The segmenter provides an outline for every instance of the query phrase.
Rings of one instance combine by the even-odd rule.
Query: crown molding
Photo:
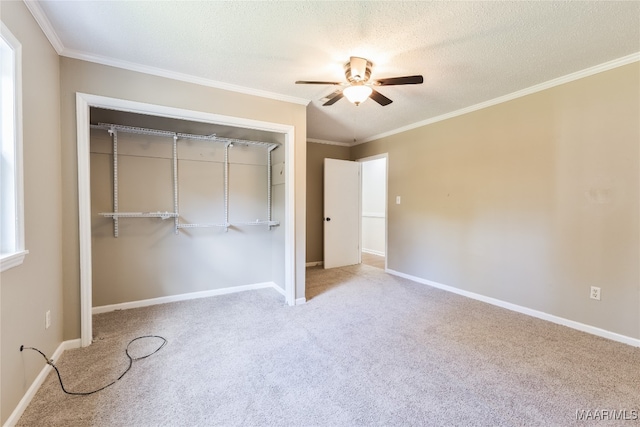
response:
[[[31,0],[22,0],[36,21],[55,50],[60,55],[64,48],[63,44],[55,32],[51,23],[42,9],[38,1]]]
[[[564,84],[629,64],[640,61],[640,51],[632,54],[610,61],[573,73],[532,86],[500,97],[451,112],[408,125],[386,132],[369,137],[361,141],[355,142],[352,146],[358,145],[428,125],[479,110],[516,99]]]
[[[310,100],[247,87],[220,82],[209,79],[149,66],[98,55],[89,54],[84,52],[65,48],[60,55],[66,57],[132,71],[185,82],[255,96],[291,103],[307,106],[310,102]]]
[[[307,138],[307,142],[330,145],[342,146],[347,147],[351,147],[353,144],[341,142],[326,140],[317,139],[311,138]]]

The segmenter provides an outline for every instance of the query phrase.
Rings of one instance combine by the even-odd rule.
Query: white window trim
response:
[[[28,250],[24,250],[10,254],[4,255],[1,259],[1,271],[3,272],[9,269],[22,264],[25,257],[29,252]]]
[[[15,115],[15,150],[14,154],[15,158],[15,181],[14,179],[16,210],[16,222],[15,249],[13,253],[4,254],[0,256],[0,271],[2,272],[22,264],[28,252],[25,248],[24,207],[23,155],[23,128],[22,105],[22,48],[21,44],[18,40],[9,30],[4,23],[0,22],[2,38],[7,42],[14,52],[15,65],[14,69],[15,73],[14,77]]]

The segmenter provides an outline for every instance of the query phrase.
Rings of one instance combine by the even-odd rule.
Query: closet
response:
[[[284,161],[283,136],[279,134],[98,109],[91,109],[91,172],[93,308],[199,292],[268,285],[284,290],[284,243],[282,222],[284,213]]]

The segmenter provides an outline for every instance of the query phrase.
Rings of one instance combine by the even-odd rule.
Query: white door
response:
[[[356,162],[332,159],[325,159],[324,168],[324,268],[332,268],[360,263],[360,163]]]

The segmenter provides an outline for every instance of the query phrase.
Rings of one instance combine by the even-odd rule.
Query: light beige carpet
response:
[[[96,342],[87,348],[67,351],[58,363],[68,390],[84,391],[102,386],[117,377],[128,365],[123,351],[131,338],[152,333],[165,337],[169,342],[158,354],[134,363],[130,373],[112,387],[89,397],[63,395],[55,377],[50,375],[20,420],[22,426],[385,426],[462,425],[507,426],[588,425],[599,423],[576,421],[576,411],[624,410],[627,418],[640,408],[640,350],[391,276],[376,268],[364,265],[328,270],[313,268],[307,270],[307,305],[286,307],[280,295],[269,289],[98,315],[93,318]],[[603,425],[635,425],[638,421],[617,420]]]

